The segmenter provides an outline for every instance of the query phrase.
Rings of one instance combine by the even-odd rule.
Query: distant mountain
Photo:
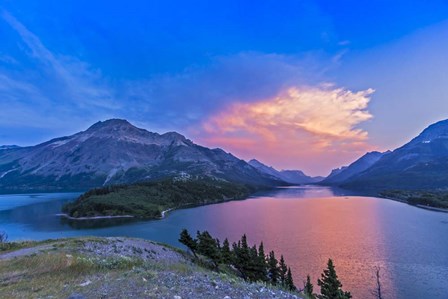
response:
[[[285,170],[279,171],[272,167],[264,164],[255,159],[251,159],[248,163],[252,166],[259,170],[260,172],[291,184],[305,184],[314,183],[319,181],[323,179],[322,177],[312,177],[308,176],[299,170]]]
[[[277,179],[262,173],[244,161],[220,149],[210,149],[196,144],[175,132],[171,132],[163,134],[154,133],[135,127],[125,120],[113,119],[94,124],[85,131],[70,136],[57,138],[35,146],[12,148],[0,151],[0,190],[11,192],[33,190],[39,191],[60,190],[83,190],[109,184],[130,183],[145,180],[152,180],[172,176],[202,176],[213,177],[230,181],[258,185],[272,185],[284,183]]]
[[[322,184],[336,184],[344,182],[357,175],[363,172],[376,163],[385,153],[374,151],[366,154],[348,166],[333,170],[331,174],[326,178],[321,181]]]
[[[339,168],[337,168],[332,170],[330,174],[326,177],[323,179],[326,180],[330,179],[339,174],[347,168],[349,166],[343,166]]]
[[[16,145],[1,145],[0,148],[0,150],[3,150],[16,149],[20,147]]]
[[[408,143],[392,152],[383,155],[379,160],[366,170],[352,177],[341,183],[342,187],[362,189],[377,189],[381,190],[388,189],[448,189],[448,120],[444,120],[431,125],[427,128],[419,135]]]

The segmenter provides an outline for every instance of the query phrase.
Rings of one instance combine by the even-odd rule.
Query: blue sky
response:
[[[446,1],[116,1],[10,1],[0,4],[0,144],[32,145],[49,139],[83,130],[96,121],[114,117],[125,118],[137,125],[153,131],[178,131],[197,142],[212,147],[221,147],[246,159],[254,157],[280,168],[300,168],[312,174],[325,174],[331,169],[348,163],[368,150],[385,150],[399,146],[432,122],[448,117],[448,5]]]

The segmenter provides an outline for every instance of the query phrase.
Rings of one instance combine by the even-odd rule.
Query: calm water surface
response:
[[[221,239],[227,237],[234,242],[245,232],[250,243],[264,241],[266,249],[282,253],[295,274],[296,285],[301,286],[306,275],[310,274],[317,290],[316,282],[329,257],[333,258],[339,276],[346,290],[350,290],[355,298],[374,298],[370,292],[374,285],[374,267],[380,267],[385,298],[437,298],[448,299],[448,214],[429,211],[392,201],[378,198],[354,196],[339,190],[320,187],[284,188],[255,196],[245,200],[174,211],[165,219],[157,221],[131,222],[124,220],[117,226],[110,226],[108,221],[90,222],[77,222],[76,226],[55,215],[64,203],[75,198],[79,194],[0,195],[0,230],[7,230],[11,240],[26,239],[42,239],[85,235],[106,236],[126,236],[146,238],[179,246],[177,239],[181,229],[186,228],[193,232],[197,230],[207,230]]]

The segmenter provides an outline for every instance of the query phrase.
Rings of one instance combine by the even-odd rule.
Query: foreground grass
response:
[[[206,263],[196,264],[187,253],[152,242],[125,238],[79,238],[37,242],[17,243],[14,248],[0,253],[0,298],[67,298],[76,294],[84,298],[172,298],[177,295],[183,298],[223,298],[227,295],[231,298],[240,298],[247,296],[254,298],[301,298],[296,294],[292,294],[283,290],[261,284],[250,284],[235,276],[231,269],[218,273],[211,271]]]

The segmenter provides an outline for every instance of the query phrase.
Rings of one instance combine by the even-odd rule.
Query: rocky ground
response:
[[[18,244],[7,251],[0,251],[0,298],[70,298],[74,299],[93,298],[168,298],[172,299],[193,298],[219,298],[223,299],[240,298],[302,298],[298,293],[291,293],[281,289],[259,283],[250,284],[230,273],[216,273],[194,262],[189,254],[168,246],[145,240],[125,238],[78,238],[75,239],[52,240],[41,242]]]

